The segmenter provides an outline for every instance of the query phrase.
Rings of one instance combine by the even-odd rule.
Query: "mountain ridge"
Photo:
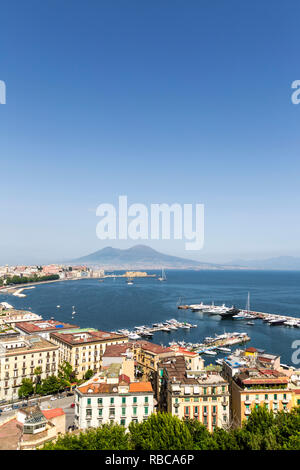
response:
[[[135,266],[139,267],[143,266],[162,267],[200,267],[215,267],[219,266],[212,263],[205,263],[189,259],[162,253],[146,245],[136,245],[127,249],[121,249],[109,247],[106,247],[84,256],[71,260],[74,263],[82,263],[94,265],[98,264],[121,267],[122,266]]]

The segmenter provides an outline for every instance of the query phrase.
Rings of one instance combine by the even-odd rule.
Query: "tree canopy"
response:
[[[276,414],[262,407],[253,410],[248,420],[243,422],[242,428],[225,430],[218,428],[212,433],[208,432],[205,426],[196,420],[182,420],[167,413],[152,414],[144,423],[130,423],[127,433],[125,427],[118,425],[104,425],[83,431],[76,435],[68,434],[59,437],[56,442],[51,442],[44,445],[43,450],[186,450],[300,450],[300,407],[294,408],[288,413],[281,411]]]

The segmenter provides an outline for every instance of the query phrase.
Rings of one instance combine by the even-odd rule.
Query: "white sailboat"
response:
[[[160,276],[158,279],[160,281],[166,281],[166,277],[164,269],[162,268],[161,278]]]

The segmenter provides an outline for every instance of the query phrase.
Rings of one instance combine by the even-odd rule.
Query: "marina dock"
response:
[[[300,318],[294,317],[293,316],[254,311],[249,309],[236,309],[233,307],[229,308],[224,305],[218,306],[213,303],[209,305],[201,303],[199,304],[183,305],[179,305],[178,309],[190,310],[194,312],[205,313],[213,315],[219,315],[225,318],[231,318],[234,320],[255,320],[260,319],[269,324],[270,325],[283,325],[289,327],[296,327],[300,328]],[[237,310],[232,316],[229,311],[233,309]]]

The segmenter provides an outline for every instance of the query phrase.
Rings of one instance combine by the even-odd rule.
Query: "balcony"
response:
[[[251,414],[251,410],[249,409],[245,409],[245,415],[247,416]]]
[[[244,401],[245,405],[250,405],[251,404],[251,400],[247,399],[249,400],[246,400]]]
[[[283,403],[287,404],[289,401],[288,399],[283,399],[282,402]]]
[[[92,418],[92,416],[91,415],[87,415],[86,418],[86,420],[91,420]]]

